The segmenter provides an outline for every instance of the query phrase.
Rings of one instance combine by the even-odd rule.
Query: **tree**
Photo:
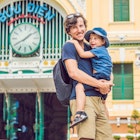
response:
[[[131,120],[135,122],[133,123],[127,127],[131,129],[130,131],[129,129],[129,133],[134,133],[135,135],[136,140],[139,140],[139,137],[137,137],[137,133],[140,132],[139,128],[137,127],[140,126],[140,114],[137,110],[133,110],[131,117]]]

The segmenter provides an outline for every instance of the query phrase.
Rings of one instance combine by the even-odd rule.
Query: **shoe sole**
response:
[[[88,117],[86,117],[82,119],[81,120],[76,122],[70,126],[70,128],[74,127],[76,125],[81,122],[85,121]]]

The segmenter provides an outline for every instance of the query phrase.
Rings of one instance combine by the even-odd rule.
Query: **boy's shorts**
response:
[[[102,102],[101,97],[93,96],[86,96],[86,100],[85,111],[87,113],[88,117],[86,120],[78,124],[77,127],[78,138],[87,138],[97,140],[112,140],[112,130],[108,120],[107,116],[105,112],[104,104]],[[70,100],[70,108],[73,116],[75,115],[76,111],[76,100]]]

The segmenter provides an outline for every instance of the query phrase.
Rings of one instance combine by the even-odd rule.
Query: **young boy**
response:
[[[69,42],[73,42],[78,53],[81,58],[91,58],[92,65],[93,69],[93,77],[95,77],[97,79],[102,79],[110,81],[112,76],[111,71],[112,73],[112,66],[111,58],[106,48],[109,47],[109,40],[108,40],[106,31],[103,28],[97,27],[91,30],[87,31],[85,35],[85,38],[89,43],[91,47],[91,50],[89,51],[84,51],[80,45],[77,40],[70,40]],[[83,112],[81,116],[77,115],[76,114],[74,120],[72,123],[70,127],[72,127],[83,121],[87,119],[88,117],[84,110],[84,106],[86,101],[85,98],[84,87],[82,83],[77,83],[76,88],[76,96],[77,108],[77,112]],[[105,101],[107,94],[102,97]]]

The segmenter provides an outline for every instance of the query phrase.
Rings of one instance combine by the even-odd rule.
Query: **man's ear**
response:
[[[70,32],[66,33],[70,36],[71,36]]]

